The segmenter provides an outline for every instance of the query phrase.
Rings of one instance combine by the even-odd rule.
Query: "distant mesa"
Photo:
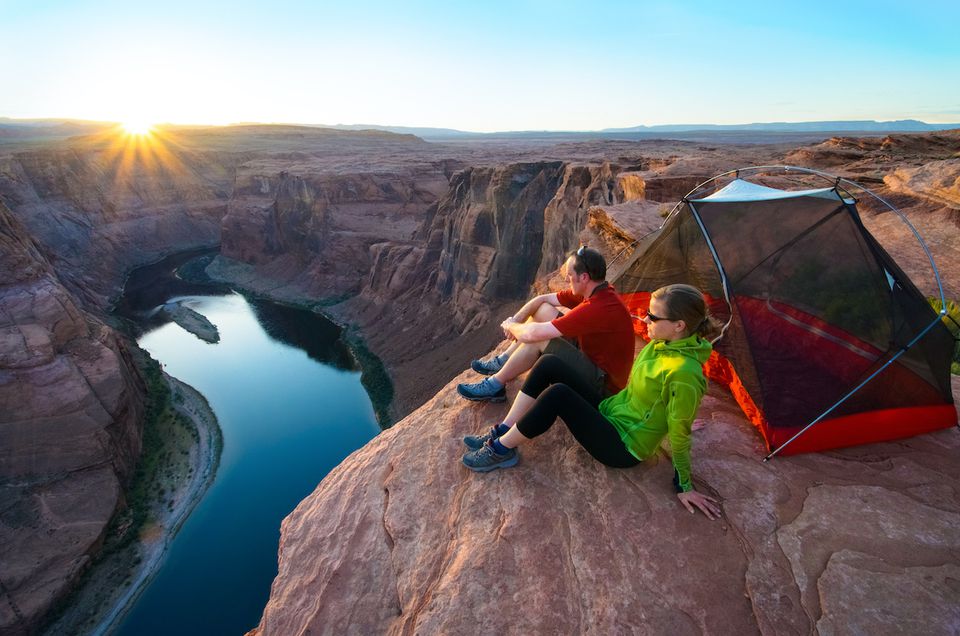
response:
[[[716,124],[676,124],[645,126],[641,125],[627,128],[610,128],[601,130],[602,133],[650,132],[739,131],[768,132],[927,132],[960,128],[960,123],[946,124],[931,124],[912,119],[879,122],[874,120],[849,120],[798,122],[775,122],[724,125]]]
[[[357,135],[370,140],[419,141],[437,141],[505,139],[602,139],[626,135],[647,138],[654,136],[687,135],[694,133],[776,133],[784,134],[817,133],[849,133],[872,134],[937,131],[960,128],[960,123],[933,124],[911,119],[887,121],[861,120],[810,121],[806,122],[762,122],[742,124],[684,124],[644,125],[596,130],[510,130],[491,132],[477,132],[450,128],[398,126],[375,124],[322,124],[239,122],[224,126],[163,124],[163,129],[196,135],[212,134],[219,136],[281,136],[316,135],[341,136],[345,140]],[[0,144],[27,141],[49,141],[103,132],[115,127],[117,123],[64,119],[17,119],[0,117]]]

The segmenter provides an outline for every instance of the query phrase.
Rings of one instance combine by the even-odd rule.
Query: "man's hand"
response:
[[[720,514],[720,509],[716,505],[716,500],[708,496],[702,494],[694,490],[687,492],[678,493],[678,497],[686,509],[693,514],[697,508],[700,510],[711,520],[719,518]]]
[[[511,341],[517,340],[515,336],[508,326],[518,324],[514,317],[510,316],[503,321],[500,326],[503,330],[505,338]]]

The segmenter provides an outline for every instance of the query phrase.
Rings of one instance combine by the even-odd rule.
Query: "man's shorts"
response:
[[[612,394],[606,384],[606,373],[598,367],[575,345],[563,338],[559,337],[550,340],[542,353],[556,355],[589,385],[595,388],[600,396],[606,397]]]

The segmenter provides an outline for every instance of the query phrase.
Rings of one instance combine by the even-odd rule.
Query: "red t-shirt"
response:
[[[609,387],[618,391],[626,386],[633,361],[634,341],[633,321],[627,308],[610,284],[596,290],[589,298],[585,299],[567,290],[556,293],[560,304],[572,310],[551,322],[565,337],[575,337],[581,351],[606,373]]]

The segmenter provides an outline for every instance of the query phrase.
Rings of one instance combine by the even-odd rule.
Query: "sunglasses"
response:
[[[652,322],[657,322],[665,320],[670,321],[674,321],[673,319],[664,317],[660,317],[648,311],[645,315],[645,318]]]
[[[588,247],[585,245],[581,245],[576,252],[577,257],[578,256],[583,256],[584,251]]]

